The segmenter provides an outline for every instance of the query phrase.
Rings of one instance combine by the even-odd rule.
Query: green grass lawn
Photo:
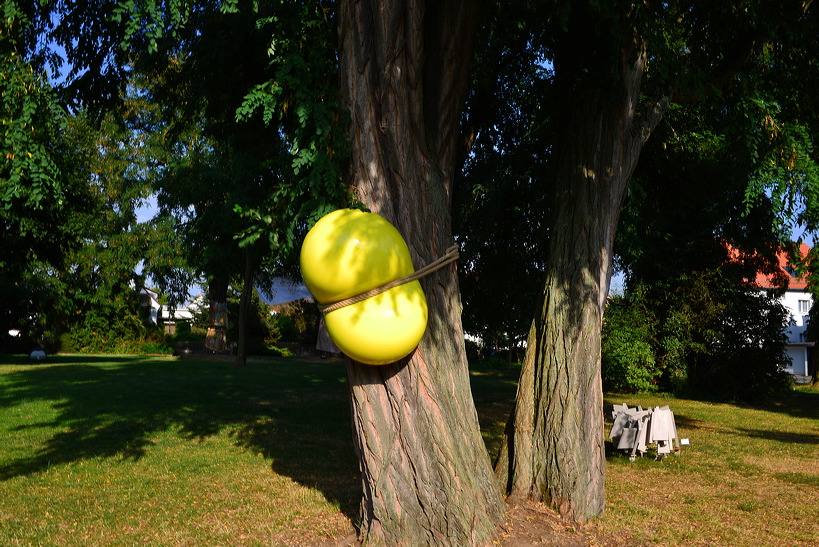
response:
[[[245,369],[231,368],[227,362],[178,360],[171,358],[57,356],[42,364],[16,364],[0,360],[0,545],[33,544],[70,545],[130,544],[175,545],[299,544],[306,539],[314,543],[350,534],[361,490],[352,446],[344,368],[339,360],[311,363],[278,361],[254,362]]]
[[[344,369],[340,360],[310,361],[283,359],[254,360],[243,370],[221,361],[136,357],[57,356],[44,363],[30,363],[24,358],[0,357],[0,545],[122,545],[314,545],[348,536],[357,517],[361,490],[352,444]],[[599,535],[659,544],[797,545],[819,543],[819,392],[805,389],[779,405],[758,408],[652,396],[606,396],[606,415],[615,401],[646,406],[669,404],[675,413],[679,432],[692,443],[681,454],[659,463],[648,457],[633,463],[612,451],[607,458],[607,512],[592,525]],[[498,371],[473,374],[473,390],[489,452],[496,452],[515,391],[515,378]]]
[[[709,545],[819,545],[819,393],[804,389],[778,404],[758,407],[651,396],[606,396],[607,432],[611,422],[611,404],[616,402],[647,407],[669,405],[674,412],[679,436],[690,440],[690,446],[684,446],[680,456],[670,456],[660,463],[648,457],[632,462],[618,454],[610,454],[606,484],[607,511],[599,524],[603,529],[627,531],[642,540],[670,545],[690,544]]]

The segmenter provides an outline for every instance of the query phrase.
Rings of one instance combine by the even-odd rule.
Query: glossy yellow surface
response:
[[[350,209],[339,209],[322,217],[306,235],[300,257],[301,272],[308,289],[320,303],[327,304],[357,295],[414,272],[408,248],[401,235],[389,222],[379,215]]]
[[[350,209],[333,211],[318,221],[305,238],[300,257],[302,275],[307,287],[320,304],[329,304],[360,294],[410,274],[414,271],[408,248],[400,234],[388,221],[378,215]],[[336,344],[345,354],[362,363],[378,365],[397,361],[412,352],[424,334],[427,322],[427,305],[419,281],[413,281],[352,305],[327,313],[324,317],[328,332]]]
[[[400,360],[414,350],[424,333],[427,322],[427,307],[423,291],[418,280],[394,288],[358,303],[344,307],[326,314],[325,321],[328,332],[341,351],[356,361],[373,365],[382,365]]]

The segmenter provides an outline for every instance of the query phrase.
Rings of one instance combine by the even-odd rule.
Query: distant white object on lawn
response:
[[[36,348],[29,353],[29,358],[32,359],[41,360],[46,359],[47,355],[44,349],[40,348]]]
[[[642,407],[630,408],[625,404],[614,404],[612,414],[614,422],[610,433],[610,437],[618,449],[628,453],[632,462],[638,454],[643,456],[649,444],[656,444],[657,459],[661,459],[666,455],[680,450],[681,443],[678,437],[673,413],[668,406],[651,408],[643,411]],[[678,443],[674,448],[675,439]]]

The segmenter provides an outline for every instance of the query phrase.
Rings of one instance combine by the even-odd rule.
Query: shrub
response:
[[[708,341],[708,351],[692,362],[690,367],[691,387],[724,398],[748,401],[757,401],[777,398],[787,393],[792,385],[790,375],[783,370],[790,360],[785,349],[787,338],[784,329],[788,314],[786,309],[773,297],[751,288],[737,288],[727,295],[724,312],[719,319],[719,330],[714,332]]]
[[[623,392],[651,391],[656,389],[656,382],[662,371],[656,363],[653,344],[655,343],[654,334],[656,320],[638,297],[632,300],[622,296],[615,296],[609,299],[605,312],[605,318],[602,331],[602,377],[604,389],[608,391]]]
[[[168,355],[173,354],[173,348],[171,344],[167,342],[155,342],[150,341],[146,342],[143,342],[136,353],[143,355],[146,354],[153,354]]]
[[[691,390],[727,399],[751,401],[774,398],[786,393],[790,387],[790,377],[783,369],[788,362],[784,329],[787,312],[777,299],[726,275],[720,268],[703,272],[689,273],[669,282],[656,283],[649,288],[639,286],[626,296],[611,297],[605,312],[602,347],[602,375],[605,389],[613,391],[637,391],[661,388],[676,392]]]
[[[68,331],[61,334],[59,338],[60,351],[69,353],[171,354],[172,350],[171,340],[166,338],[163,332],[157,327],[144,325],[136,314],[126,314],[121,317],[108,318],[100,311],[93,311],[86,314],[81,322],[70,327]]]
[[[476,342],[467,339],[465,342],[465,346],[466,356],[469,363],[475,363],[482,358],[481,351],[481,346]]]
[[[180,321],[176,323],[176,331],[174,335],[170,335],[166,337],[169,343],[176,341],[203,341],[206,337],[207,329],[191,325],[188,321]]]

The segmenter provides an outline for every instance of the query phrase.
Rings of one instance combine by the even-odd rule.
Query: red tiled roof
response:
[[[807,289],[807,284],[806,279],[802,277],[798,277],[794,274],[794,270],[790,266],[789,259],[787,253],[783,250],[779,250],[777,254],[780,269],[788,278],[788,289]],[[758,273],[755,280],[755,284],[763,288],[771,288],[776,286],[772,279],[773,276],[769,274]],[[799,252],[802,257],[806,257],[811,248],[807,244],[803,243],[799,247]]]

